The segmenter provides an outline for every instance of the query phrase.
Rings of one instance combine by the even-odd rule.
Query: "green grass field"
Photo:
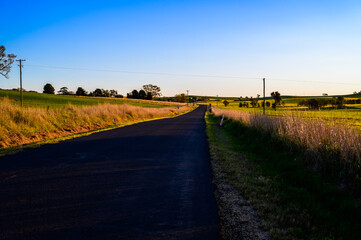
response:
[[[23,92],[23,100],[24,106],[38,107],[42,107],[47,108],[48,106],[51,108],[58,108],[66,106],[70,104],[76,106],[92,105],[96,105],[105,103],[116,104],[127,104],[135,106],[146,107],[167,107],[174,106],[174,104],[165,102],[160,102],[145,100],[140,100],[121,98],[115,98],[93,97],[72,96],[66,95],[55,95],[38,93],[30,92]],[[14,104],[20,105],[20,94],[18,91],[6,90],[0,90],[0,98],[7,98],[11,100]]]
[[[311,110],[306,107],[297,106],[298,102],[312,98],[301,97],[299,98],[294,97],[292,98],[287,98],[283,99],[285,104],[281,106],[277,107],[277,111],[270,107],[266,107],[266,114],[275,116],[294,115],[301,117],[308,118],[321,118],[325,120],[331,124],[345,124],[359,128],[361,131],[361,104],[346,104],[344,109],[336,109],[329,106],[323,109],[317,110]],[[233,110],[238,110],[252,113],[256,113],[263,114],[263,107],[239,107],[240,100],[232,99],[233,100],[226,99],[230,103],[227,107],[222,103],[225,99],[221,99],[218,101],[215,99],[210,99],[208,103],[212,104],[212,106],[217,106],[222,109]],[[329,99],[332,97],[316,97],[319,98]],[[267,99],[268,102],[273,103],[273,100]],[[261,104],[263,100],[260,100],[259,103]],[[248,101],[242,101],[243,103]],[[348,99],[353,99],[351,98],[345,98]]]

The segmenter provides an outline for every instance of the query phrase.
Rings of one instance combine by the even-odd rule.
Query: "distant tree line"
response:
[[[75,93],[71,91],[69,91],[67,87],[62,87],[58,92],[59,95],[70,95],[85,96],[104,97],[110,97],[123,98],[123,96],[118,94],[119,93],[115,90],[109,90],[97,88],[92,92],[87,92],[84,88],[80,87],[78,87]],[[50,94],[55,94],[55,89],[50,83],[46,83],[48,84],[45,84],[43,89],[43,93]]]
[[[333,97],[330,99],[310,99],[304,100],[298,103],[298,106],[305,106],[309,108],[310,109],[320,109],[325,107],[328,105],[330,105],[335,108],[344,108],[345,104],[361,104],[361,99],[345,99],[344,97],[340,96],[338,97]]]
[[[159,87],[155,85],[149,84],[147,85],[143,85],[142,89],[138,91],[139,90],[134,89],[132,92],[128,93],[127,94],[127,98],[138,99],[150,100],[158,98],[162,95],[160,87]]]
[[[275,91],[270,94],[274,100],[274,101],[272,104],[268,101],[265,102],[265,104],[262,100],[260,105],[259,101],[260,96],[258,93],[256,98],[250,97],[249,99],[247,96],[244,98],[241,97],[237,99],[240,101],[239,106],[240,107],[250,107],[250,106],[254,108],[259,107],[264,107],[264,104],[268,107],[272,106],[272,109],[273,107],[275,111],[278,105],[279,107],[282,103],[283,105],[286,104],[282,100],[281,94],[277,91]],[[226,107],[228,105],[228,101],[227,103],[223,102]]]

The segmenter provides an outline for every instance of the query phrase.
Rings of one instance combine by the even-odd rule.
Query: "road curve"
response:
[[[30,149],[14,155],[0,157],[0,239],[53,239],[208,239],[219,239],[219,219],[211,181],[208,145],[206,139],[204,116],[205,108],[201,106],[193,112],[174,118],[146,122],[112,130],[102,132],[56,144],[44,145],[38,148]]]

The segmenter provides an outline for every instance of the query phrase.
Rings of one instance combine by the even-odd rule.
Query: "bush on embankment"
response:
[[[301,153],[306,157],[308,165],[330,180],[336,180],[339,182],[348,182],[352,187],[360,186],[361,180],[361,137],[358,131],[351,127],[339,124],[329,124],[321,119],[306,119],[295,116],[273,116],[250,113],[234,110],[224,110],[215,107],[213,111],[216,116],[224,116],[229,119],[240,121],[247,126],[256,128],[280,140],[274,144],[282,143],[288,145],[290,150]]]
[[[20,145],[57,137],[94,130],[110,126],[115,124],[114,120],[119,124],[144,120],[178,115],[189,110],[186,106],[179,109],[175,107],[157,108],[146,108],[127,105],[103,104],[92,106],[87,106],[77,107],[70,105],[62,108],[52,109],[33,107],[21,107],[13,104],[6,99],[0,102],[0,148]]]

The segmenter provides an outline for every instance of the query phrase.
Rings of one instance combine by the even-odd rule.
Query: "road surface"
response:
[[[203,117],[206,108],[200,107],[194,111],[175,118],[146,122],[90,135],[56,144],[50,144],[0,158],[0,239],[68,239],[219,239],[219,219],[211,181],[208,145],[206,140],[205,125]]]

